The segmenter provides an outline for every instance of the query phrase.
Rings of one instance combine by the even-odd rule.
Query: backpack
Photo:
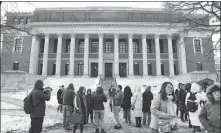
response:
[[[32,103],[32,93],[29,94],[29,95],[25,97],[23,103],[24,101],[24,110],[26,114],[31,114],[33,112],[34,108],[33,104]]]
[[[197,111],[198,109],[198,104],[195,102],[193,101],[196,100],[196,96],[194,96],[198,93],[190,93],[190,95],[187,100],[189,100],[187,102],[187,106],[186,106],[188,111],[193,112]]]

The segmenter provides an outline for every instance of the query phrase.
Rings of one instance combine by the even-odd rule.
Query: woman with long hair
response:
[[[177,125],[176,110],[175,98],[173,85],[172,84],[171,82],[164,82],[161,87],[161,89],[159,93],[154,99],[151,106],[151,120],[150,127],[152,131],[152,133],[156,133],[169,132],[172,130],[175,130]]]

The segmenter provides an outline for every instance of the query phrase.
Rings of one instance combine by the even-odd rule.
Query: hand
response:
[[[169,115],[169,117],[170,119],[175,118],[176,118],[176,115]]]

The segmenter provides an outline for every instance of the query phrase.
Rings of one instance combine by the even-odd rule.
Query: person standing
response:
[[[89,118],[89,114],[90,115],[91,123],[93,123],[93,115],[92,102],[92,93],[90,88],[89,90],[88,88],[86,97],[87,101],[87,108],[88,112],[87,113],[87,117]],[[88,123],[88,122],[87,121],[87,123]],[[88,120],[89,120],[89,119],[88,119]]]
[[[34,106],[34,110],[30,113],[31,122],[31,126],[29,130],[29,133],[41,133],[42,129],[42,126],[44,119],[46,107],[45,101],[49,101],[51,96],[51,91],[44,91],[43,85],[44,87],[44,85],[42,80],[36,80],[35,85],[34,83],[34,88],[31,93],[32,93],[32,105]]]
[[[105,111],[104,104],[102,103],[107,102],[107,99],[103,92],[103,88],[101,87],[97,87],[96,92],[92,97],[92,107],[94,111],[95,122],[96,128],[96,132],[94,133],[99,133],[99,127],[101,127],[101,133],[106,133],[104,129],[104,109]]]
[[[124,96],[122,106],[124,113],[125,123],[127,123],[131,124],[131,98],[133,94],[132,95],[131,88],[128,86],[127,85],[124,89]]]
[[[134,114],[136,121],[136,126],[134,127],[141,127],[142,111],[142,107],[143,103],[142,105],[143,100],[142,96],[141,87],[139,87],[141,86],[137,87],[133,96],[131,99],[132,107],[133,112],[134,110]]]
[[[119,114],[121,107],[123,101],[124,95],[122,91],[122,86],[120,85],[119,84],[116,90],[116,93],[114,94],[113,101],[113,107],[114,105],[113,109],[114,117],[116,121],[117,125],[114,126],[114,129],[120,129],[122,128],[120,122],[119,118]]]
[[[109,106],[112,113],[113,107],[113,98],[116,91],[116,90],[112,84],[109,90]]]
[[[73,101],[75,94],[74,89],[74,85],[71,83],[70,83],[67,88],[67,89],[64,90],[62,94],[63,100],[63,126],[65,130],[72,130],[69,127],[70,124],[68,118],[73,111]]]
[[[57,112],[60,112],[58,111],[62,112],[63,105],[62,107],[63,103],[62,94],[65,89],[64,90],[64,85],[60,86],[58,91],[57,92],[57,98],[58,104],[59,104],[57,108]]]
[[[80,125],[80,133],[83,133],[83,130],[85,123],[86,125],[88,120],[87,115],[87,102],[86,97],[85,95],[86,91],[85,87],[81,86],[75,96],[74,101],[74,113],[77,113],[82,114],[82,118],[83,117],[81,122]],[[74,133],[76,132],[78,125],[74,125],[73,132]]]
[[[151,86],[147,86],[145,90],[145,91],[142,96],[143,98],[143,105],[142,109],[143,113],[143,125],[146,126],[146,117],[148,117],[148,122],[147,124],[148,128],[151,120],[151,111],[150,113],[151,102],[153,99],[153,95],[151,91]]]
[[[185,86],[183,83],[182,87],[181,87],[179,92],[178,95],[179,104],[180,112],[181,115],[180,116],[182,122],[188,121],[187,117],[188,115],[188,113],[185,102],[186,97]],[[185,121],[184,119],[185,116]]]

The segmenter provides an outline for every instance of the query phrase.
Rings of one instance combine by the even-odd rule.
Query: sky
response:
[[[101,6],[118,7],[126,7],[143,8],[162,8],[163,6],[163,2],[3,2],[2,5],[2,7],[6,9],[7,11],[18,12],[31,12],[36,8],[45,8],[62,7],[79,7],[96,6]]]

